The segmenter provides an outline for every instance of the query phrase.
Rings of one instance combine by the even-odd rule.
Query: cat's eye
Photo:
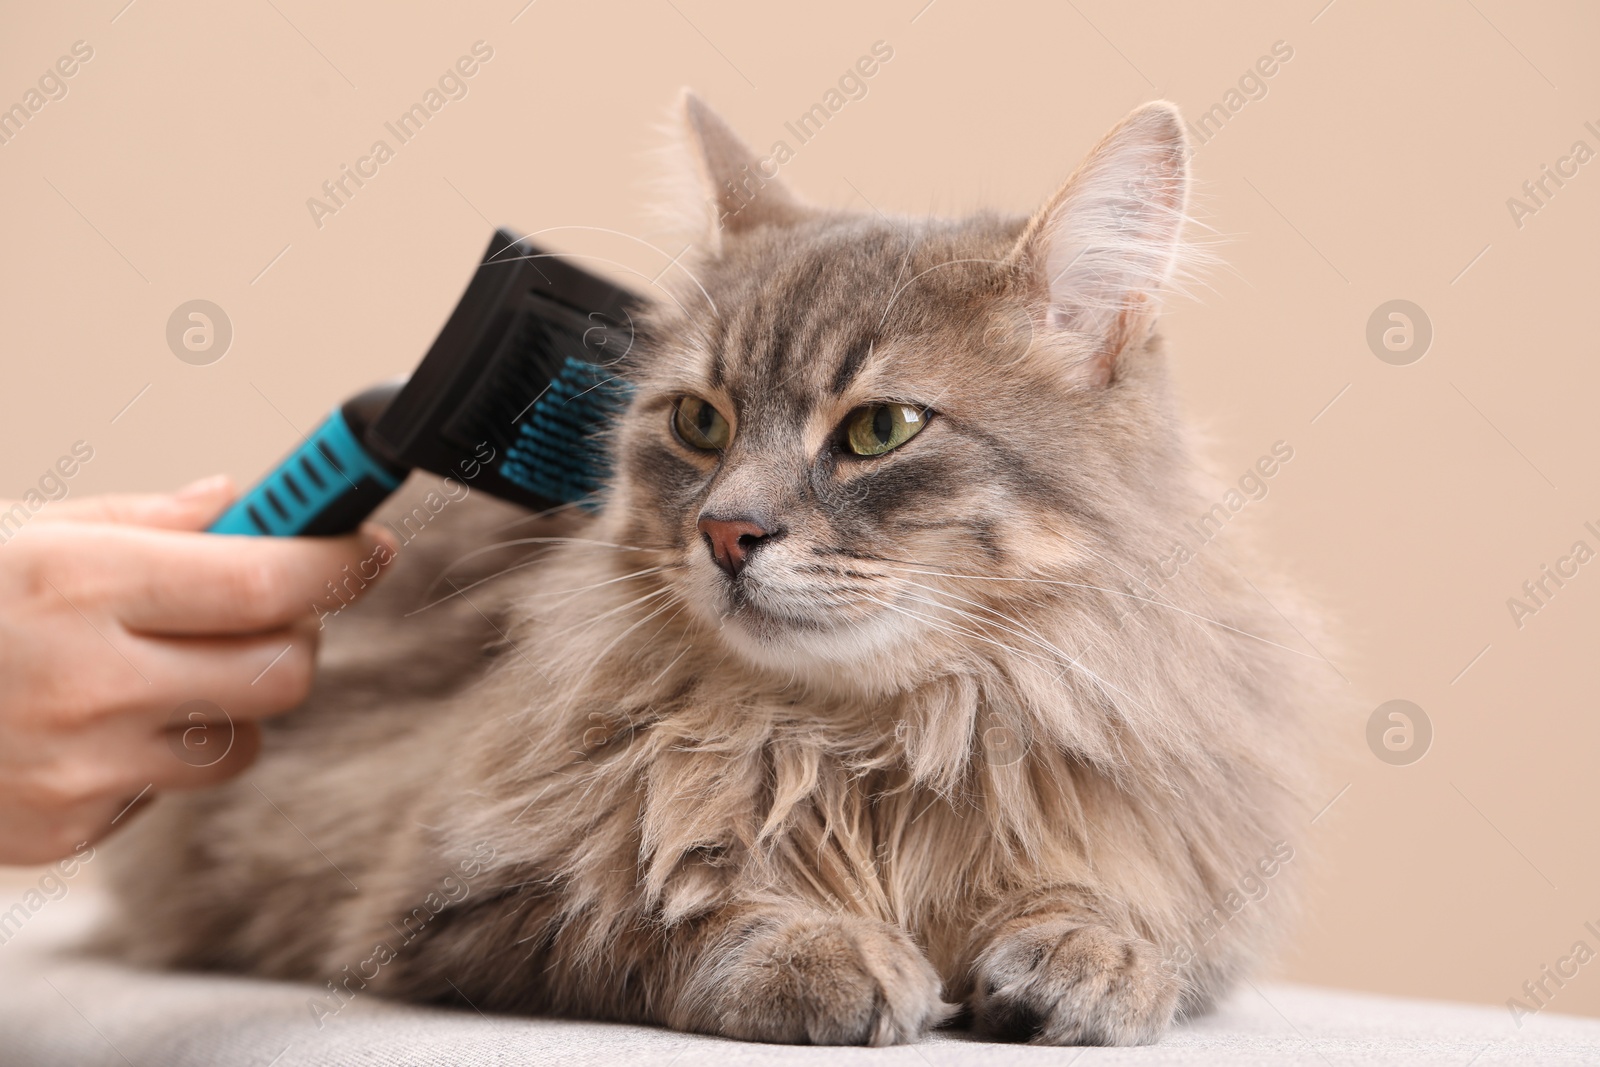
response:
[[[719,451],[726,448],[731,438],[731,427],[722,414],[712,405],[706,401],[692,396],[684,396],[678,400],[674,408],[673,424],[679,438],[686,444],[696,449],[706,451]]]
[[[880,403],[863,407],[850,414],[845,425],[845,443],[851,452],[860,456],[879,456],[899,447],[918,433],[927,424],[928,412],[923,408],[897,403]]]

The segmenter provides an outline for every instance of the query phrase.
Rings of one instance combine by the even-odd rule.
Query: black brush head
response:
[[[496,496],[536,509],[592,501],[609,473],[609,461],[600,436],[627,403],[627,386],[612,369],[631,346],[636,295],[499,229],[459,304],[415,373],[366,434],[366,442],[396,466],[420,468],[461,479]]]

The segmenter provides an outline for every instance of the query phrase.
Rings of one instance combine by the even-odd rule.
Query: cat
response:
[[[1157,101],[1131,112],[1032,217],[902,218],[825,209],[798,198],[697,96],[684,94],[679,115],[701,189],[698,246],[646,311],[622,366],[633,399],[608,435],[615,469],[598,512],[539,519],[470,494],[400,549],[375,593],[330,621],[321,673],[307,706],[268,727],[264,756],[241,780],[201,795],[166,795],[117,842],[117,949],[142,964],[234,970],[317,983],[307,1009],[320,1027],[355,997],[376,994],[494,1010],[628,1021],[768,1042],[896,1044],[961,1019],[994,1038],[1053,1044],[1148,1044],[1178,1019],[1204,1011],[1268,951],[1290,912],[1328,684],[1296,633],[1316,621],[1288,592],[1235,571],[1221,542],[1167,556],[1209,501],[1168,383],[1157,312],[1185,259],[1190,155],[1177,108]]]

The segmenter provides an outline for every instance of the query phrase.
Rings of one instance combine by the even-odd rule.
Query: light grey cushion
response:
[[[707,1064],[870,1064],[874,1067],[931,1067],[1020,1064],[1260,1065],[1306,1064],[1339,1067],[1374,1064],[1492,1067],[1507,1064],[1600,1064],[1600,1021],[1541,1013],[1515,1026],[1508,1010],[1277,985],[1246,986],[1221,1012],[1176,1029],[1159,1046],[1131,1049],[1045,1049],[979,1042],[961,1033],[939,1033],[920,1045],[881,1049],[842,1049],[749,1044],[643,1027],[474,1014],[414,1007],[359,996],[319,1029],[307,1002],[318,992],[310,986],[210,976],[147,973],[73,955],[63,947],[83,927],[94,904],[90,890],[50,904],[0,950],[0,1063],[7,1067],[266,1067],[416,1065],[439,1067],[532,1064],[702,1067]]]

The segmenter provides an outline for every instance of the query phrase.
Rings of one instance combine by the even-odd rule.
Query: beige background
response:
[[[1505,601],[1580,538],[1600,550],[1600,476],[1596,472],[1594,307],[1600,162],[1589,163],[1518,229],[1505,202],[1581,138],[1600,151],[1599,18],[1591,4],[1355,0],[1194,4],[837,2],[777,8],[690,0],[582,4],[550,0],[441,5],[105,1],[12,6],[0,36],[0,105],[15,101],[78,39],[95,55],[0,153],[0,493],[20,494],[80,438],[96,449],[72,492],[161,488],[220,469],[248,482],[346,393],[414,365],[459,293],[494,222],[545,233],[544,242],[655,275],[673,254],[603,230],[647,239],[651,133],[678,86],[691,83],[763,149],[880,38],[895,56],[784,172],[818,201],[893,211],[1029,210],[1132,105],[1162,95],[1198,115],[1280,40],[1295,54],[1195,157],[1204,217],[1224,239],[1225,266],[1167,319],[1188,408],[1213,437],[1217,471],[1232,479],[1281,438],[1296,456],[1233,524],[1277,550],[1346,620],[1346,648],[1332,654],[1361,710],[1342,732],[1343,792],[1305,833],[1326,856],[1319,888],[1285,966],[1297,980],[1501,1004],[1571,947],[1600,916],[1600,859],[1594,828],[1600,563],[1590,563],[1519,631]],[[480,38],[495,51],[468,87],[319,231],[304,204]],[[1400,768],[1378,761],[1363,740],[1366,711],[1393,697],[1417,702],[1436,730],[1427,758]],[[221,304],[236,332],[226,357],[209,367],[180,363],[163,339],[168,314],[194,297]],[[1409,367],[1380,363],[1363,338],[1369,314],[1395,297],[1419,303],[1436,331],[1427,356]],[[1600,964],[1559,991],[1551,1010],[1600,1013]]]

